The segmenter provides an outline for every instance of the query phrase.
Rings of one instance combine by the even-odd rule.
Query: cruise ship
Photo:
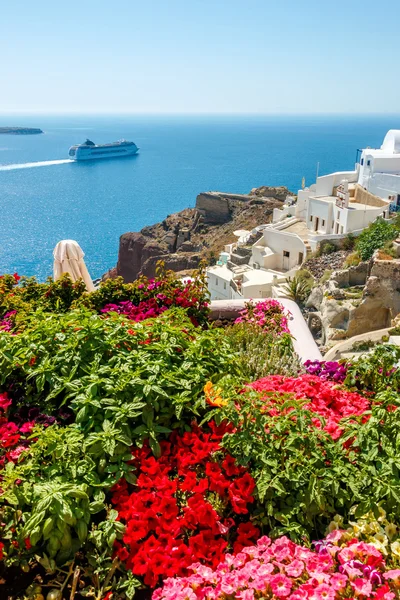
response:
[[[136,154],[139,148],[137,147],[135,143],[123,140],[107,144],[98,145],[88,139],[83,144],[71,146],[69,150],[69,157],[74,160],[80,161],[81,160],[95,159],[117,157],[130,156]]]

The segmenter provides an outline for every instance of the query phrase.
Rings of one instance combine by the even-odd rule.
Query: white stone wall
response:
[[[316,196],[332,195],[333,191],[333,188],[340,184],[345,178],[349,183],[356,182],[358,178],[358,168],[357,170],[351,171],[336,172],[331,174],[319,177],[316,182]]]
[[[331,233],[333,229],[331,229],[333,217],[333,203],[315,198],[310,198],[309,201],[307,213],[306,224],[308,229],[313,232],[326,233]],[[316,219],[318,219],[318,230],[315,229],[317,223]]]

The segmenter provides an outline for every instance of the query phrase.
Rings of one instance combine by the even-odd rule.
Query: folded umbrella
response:
[[[53,253],[54,259],[54,280],[59,279],[62,275],[67,274],[69,275],[72,281],[83,280],[86,286],[87,291],[92,292],[95,288],[84,261],[84,254],[81,248],[77,242],[73,240],[61,240],[56,246]]]

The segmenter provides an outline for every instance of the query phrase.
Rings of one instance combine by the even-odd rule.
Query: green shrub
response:
[[[294,278],[288,277],[283,287],[284,292],[288,298],[293,300],[299,304],[303,304],[307,299],[309,295],[312,288],[312,284],[310,280],[305,279],[301,279],[296,275]]]
[[[338,249],[333,243],[327,242],[325,243],[321,243],[321,248],[320,252],[322,256],[323,255],[331,254],[337,251]]]
[[[239,323],[225,329],[225,338],[231,345],[243,381],[250,382],[271,374],[295,375],[301,371],[301,365],[297,356],[294,351],[291,336],[285,333],[279,336],[267,333],[262,330],[257,326],[252,326],[248,324]]]
[[[136,440],[150,439],[154,451],[158,452],[157,438],[205,412],[203,388],[207,380],[219,380],[226,371],[233,374],[237,371],[231,347],[220,330],[205,331],[194,327],[182,309],[171,309],[158,318],[134,323],[114,313],[108,319],[86,311],[73,311],[65,315],[38,313],[32,326],[16,336],[0,332],[0,385],[3,390],[13,389],[14,407],[37,406],[49,414],[64,406],[71,408],[82,430],[89,433],[101,427],[105,419],[134,434]]]
[[[354,252],[347,257],[344,263],[344,268],[348,268],[353,266],[357,266],[361,261],[361,257],[358,252]]]
[[[342,240],[341,244],[342,248],[347,251],[350,251],[354,249],[356,243],[356,239],[354,235],[350,233]]]
[[[330,279],[331,276],[333,271],[330,269],[326,269],[323,274],[319,280],[319,283],[322,284],[326,282]]]
[[[356,249],[362,260],[369,260],[373,255],[375,251],[384,247],[385,243],[395,239],[397,235],[397,231],[396,226],[379,217],[375,222],[370,224],[360,235],[357,239],[356,245]]]

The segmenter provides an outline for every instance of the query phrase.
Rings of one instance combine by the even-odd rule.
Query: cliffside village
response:
[[[284,187],[264,187],[252,189],[247,195],[216,192],[201,193],[197,197],[195,207],[170,215],[163,222],[121,235],[118,263],[105,277],[122,276],[126,282],[133,281],[141,274],[154,278],[157,263],[162,259],[166,268],[186,276],[205,259],[214,265],[207,268],[207,279],[211,300],[230,302],[269,297],[288,298],[287,282],[315,261],[314,256],[326,243],[340,250],[349,234],[356,237],[379,218],[389,224],[400,210],[400,130],[389,130],[380,149],[367,148],[359,150],[354,170],[337,172],[318,177],[315,183],[298,191],[297,197]],[[375,257],[367,263],[363,262],[344,268],[343,250],[319,258],[319,272],[313,274],[312,291],[305,305],[303,313],[314,336],[325,351],[342,342],[374,330],[376,341],[388,335],[393,321],[400,313],[400,239],[393,242],[393,257]],[[321,279],[324,269],[330,276]]]
[[[208,285],[212,300],[273,297],[285,297],[283,284],[298,271],[312,253],[316,251],[322,241],[337,244],[350,233],[356,236],[379,217],[389,221],[394,212],[400,211],[400,130],[389,130],[380,149],[368,148],[358,151],[358,160],[353,171],[342,171],[319,177],[314,185],[298,191],[297,201],[289,195],[281,208],[274,208],[270,224],[260,224],[250,231],[240,230],[236,231],[237,240],[226,245],[215,266],[207,269]]]

